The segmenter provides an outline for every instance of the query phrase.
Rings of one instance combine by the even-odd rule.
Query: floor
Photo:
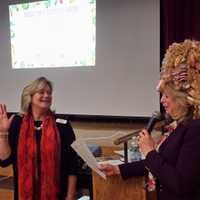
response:
[[[0,199],[3,200],[13,200],[13,179],[12,177],[0,176]]]

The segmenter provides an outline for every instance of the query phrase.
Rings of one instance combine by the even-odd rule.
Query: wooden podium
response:
[[[10,167],[2,168],[0,166],[0,199],[5,200],[10,200],[14,199],[13,182],[13,171],[12,166],[8,166]]]
[[[145,177],[135,177],[125,180],[122,179],[120,175],[114,176],[109,177],[105,180],[93,171],[92,173],[93,185],[93,200],[142,200],[146,200],[146,191],[144,186],[145,184]]]

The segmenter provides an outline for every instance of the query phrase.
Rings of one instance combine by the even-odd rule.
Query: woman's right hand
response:
[[[9,129],[12,121],[14,117],[14,115],[13,115],[9,118],[8,118],[6,109],[6,105],[4,104],[0,104],[0,132],[5,133],[6,131],[7,133]]]
[[[110,176],[120,174],[119,166],[118,165],[104,164],[100,164],[98,168],[100,169],[98,170],[101,170],[104,174],[105,172],[106,176]]]

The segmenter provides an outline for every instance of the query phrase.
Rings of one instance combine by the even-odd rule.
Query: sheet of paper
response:
[[[106,179],[106,175],[101,171],[98,168],[98,164],[95,158],[89,149],[86,143],[83,139],[78,139],[74,141],[71,145],[72,147],[77,153],[86,163],[89,167],[93,170],[103,178]]]
[[[124,163],[124,162],[118,159],[119,160],[110,160],[98,162],[100,164],[108,164],[106,163],[113,165],[119,165]]]
[[[116,139],[124,135],[126,133],[120,132],[122,131],[118,131],[109,136],[99,136],[95,137],[81,138],[83,139],[88,143],[93,143],[97,144],[101,146],[113,146],[114,144],[115,139]]]
[[[140,154],[136,152],[131,152],[128,148],[128,162],[136,161],[140,160],[144,160],[145,158],[145,157],[141,152]],[[121,155],[124,159],[124,151],[122,150],[117,150],[113,152],[117,153],[115,154]]]

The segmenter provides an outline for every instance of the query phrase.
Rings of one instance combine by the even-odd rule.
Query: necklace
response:
[[[43,125],[42,124],[39,126],[34,126],[34,128],[35,130],[40,131],[42,129]]]

